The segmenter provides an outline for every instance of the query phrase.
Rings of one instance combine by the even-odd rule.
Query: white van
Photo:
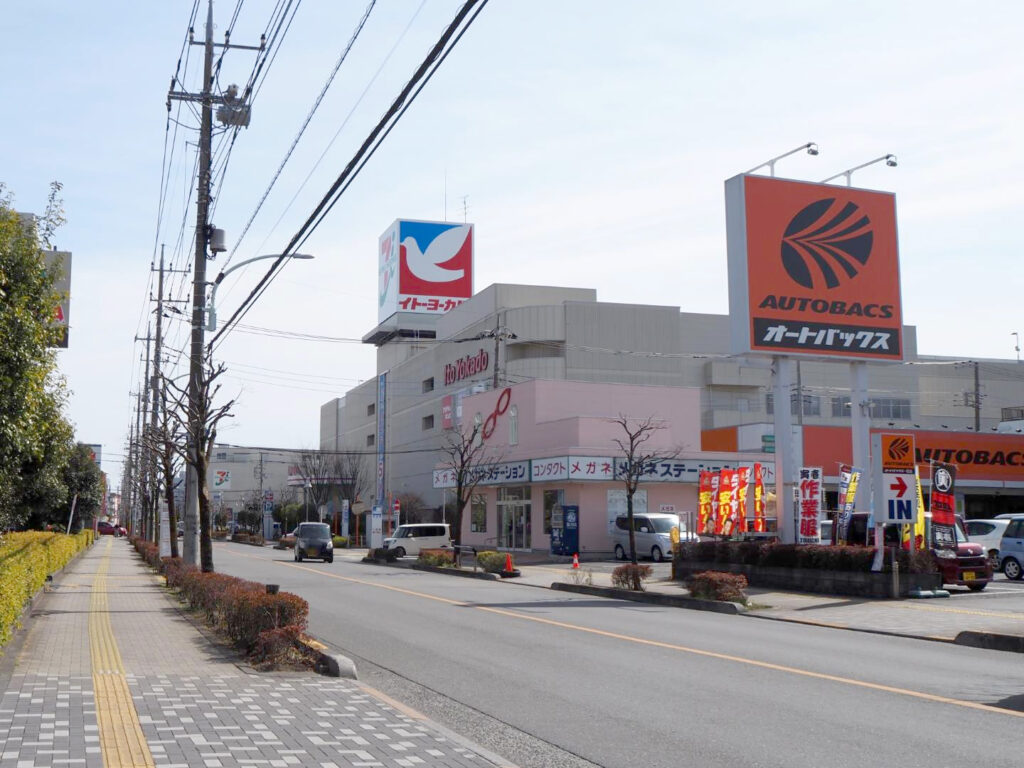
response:
[[[404,524],[399,526],[391,537],[385,538],[383,544],[384,549],[394,550],[398,557],[409,555],[419,556],[421,549],[451,548],[452,544],[449,523],[423,523],[421,524]]]
[[[667,513],[635,513],[633,517],[635,537],[636,553],[638,557],[649,557],[658,562],[671,556],[673,544],[672,530],[676,529],[679,539],[684,541],[695,538],[681,527],[679,515]],[[616,518],[612,536],[615,558],[624,561],[629,555],[629,536],[628,519],[625,514]]]

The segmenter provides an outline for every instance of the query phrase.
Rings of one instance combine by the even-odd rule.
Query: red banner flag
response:
[[[736,503],[736,523],[738,532],[742,533],[747,532],[748,528],[747,521],[747,498],[751,472],[750,467],[741,467],[735,471],[737,482]]]
[[[719,490],[719,500],[718,519],[716,523],[716,533],[728,536],[732,534],[733,496],[733,489],[734,471],[730,469],[722,469],[720,473]]]
[[[766,528],[765,519],[765,494],[763,474],[762,468],[760,463],[755,463],[753,468],[754,484],[754,532],[764,532]]]
[[[698,515],[697,534],[709,534],[713,532],[712,511],[712,501],[711,496],[712,492],[711,471],[701,471],[699,475]]]

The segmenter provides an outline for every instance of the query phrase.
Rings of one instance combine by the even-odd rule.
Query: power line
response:
[[[312,234],[361,170],[437,70],[449,53],[486,5],[489,0],[467,0],[420,66],[314,210],[278,258],[235,312],[210,341],[210,347],[227,333],[238,319],[244,315],[263,292],[289,255]],[[473,7],[480,5],[463,27],[463,23]]]

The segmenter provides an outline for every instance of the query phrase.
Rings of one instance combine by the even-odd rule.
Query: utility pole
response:
[[[229,125],[249,125],[249,107],[244,104],[248,92],[239,100],[234,86],[228,88],[224,97],[214,97],[212,89],[214,45],[213,38],[213,0],[208,0],[205,38],[203,44],[190,39],[190,44],[204,46],[204,61],[202,91],[199,95],[171,90],[168,95],[167,107],[169,112],[171,99],[175,99],[201,103],[197,208],[188,402],[187,454],[186,471],[187,480],[183,554],[184,562],[194,564],[201,560],[202,567],[212,570],[212,546],[208,504],[200,504],[200,493],[206,498],[206,478],[198,475],[205,449],[201,443],[205,430],[207,399],[207,388],[204,373],[204,344],[206,280],[206,264],[208,245],[213,253],[224,250],[222,237],[210,238],[214,231],[208,221],[210,197],[213,106],[215,102],[224,106],[218,113],[218,119]],[[226,35],[222,48],[244,48],[263,51],[263,38],[259,47],[232,45]],[[197,532],[200,538],[197,552]]]
[[[151,435],[150,451],[152,468],[153,505],[155,534],[155,542],[160,546],[160,474],[157,467],[157,452],[156,441],[158,428],[159,396],[161,376],[163,297],[164,263],[164,246],[161,244],[161,252],[158,278],[154,364],[154,372],[150,382],[152,390]],[[176,534],[172,531],[168,535],[172,537]]]
[[[492,388],[496,390],[499,385],[499,373],[500,345],[502,341],[518,338],[516,334],[509,330],[508,328],[501,325],[499,315],[496,313],[495,327],[493,331],[486,331],[479,335],[482,337],[493,336],[494,340],[494,365],[492,381]]]

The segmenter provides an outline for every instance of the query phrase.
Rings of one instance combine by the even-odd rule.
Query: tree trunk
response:
[[[202,572],[214,572],[212,548],[211,526],[212,522],[209,490],[205,482],[199,481],[199,496],[198,500],[199,510],[200,542],[200,566]],[[205,454],[200,461],[203,468],[199,478],[205,478],[208,464]]]
[[[177,515],[175,505],[173,482],[173,473],[165,468],[165,492],[168,509],[169,527],[170,547],[171,557],[176,558],[180,557],[177,533]]]
[[[627,523],[629,535],[630,559],[633,565],[637,565],[637,559],[635,538],[633,500],[633,492],[627,489]]]

